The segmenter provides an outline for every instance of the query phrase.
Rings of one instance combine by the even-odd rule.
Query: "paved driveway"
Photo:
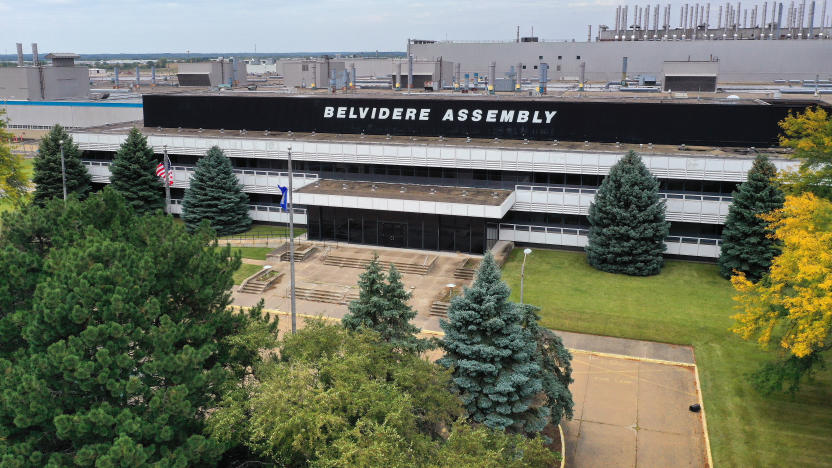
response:
[[[657,363],[583,353],[573,352],[573,376],[575,381],[571,388],[575,405],[574,419],[563,424],[566,441],[567,467],[575,468],[592,467],[707,467],[703,426],[700,415],[689,411],[688,406],[699,401],[693,367]]]

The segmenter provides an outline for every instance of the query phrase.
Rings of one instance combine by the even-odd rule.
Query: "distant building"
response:
[[[44,65],[38,59],[36,45],[33,44],[34,60],[31,65],[26,65],[23,60],[22,46],[18,43],[18,67],[0,68],[0,98],[33,101],[55,100],[73,98],[87,98],[89,91],[89,72],[87,67],[76,65],[75,60],[80,56],[72,53],[50,53],[45,58],[52,61],[50,65]]]
[[[290,88],[310,88],[314,87],[321,88],[325,88],[329,86],[334,72],[335,88],[342,88],[345,84],[345,74],[346,68],[344,60],[333,60],[326,58],[312,59],[291,61],[283,64],[284,85]]]
[[[220,58],[215,61],[192,63],[179,63],[177,75],[180,86],[193,86],[216,87],[222,85],[241,86],[247,84],[246,75],[246,64],[241,61],[237,61],[233,58],[229,59]]]

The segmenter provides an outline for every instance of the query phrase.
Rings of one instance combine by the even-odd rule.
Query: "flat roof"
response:
[[[322,179],[295,191],[301,193],[325,195],[337,195],[370,198],[398,199],[420,201],[431,201],[445,203],[458,203],[478,205],[499,206],[511,195],[512,191],[496,189],[467,188],[444,186],[428,185],[346,181],[326,179]]]
[[[699,146],[685,146],[684,150],[674,145],[659,145],[639,144],[564,141],[552,141],[472,138],[456,138],[413,136],[396,136],[348,134],[250,131],[243,133],[237,130],[222,131],[213,129],[163,128],[145,127],[143,121],[135,121],[107,125],[75,129],[70,133],[92,133],[126,135],[129,130],[134,127],[138,128],[144,136],[180,136],[256,140],[292,139],[306,142],[388,144],[408,145],[465,146],[483,149],[527,150],[539,150],[577,152],[598,152],[621,153],[632,150],[642,154],[652,154],[694,157],[704,156],[742,158],[754,158],[757,153],[747,148]],[[790,149],[775,147],[777,148],[756,148],[759,152],[771,155],[774,158],[791,153]]]

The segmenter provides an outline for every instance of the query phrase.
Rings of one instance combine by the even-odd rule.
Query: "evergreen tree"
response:
[[[442,345],[446,353],[439,363],[451,369],[453,374],[453,381],[471,420],[496,429],[508,429],[518,432],[535,432],[542,429],[541,421],[546,419],[547,408],[534,405],[534,400],[543,389],[540,366],[537,361],[537,344],[531,330],[523,326],[526,318],[525,309],[509,301],[510,289],[501,279],[500,270],[491,254],[487,253],[479,268],[473,285],[465,290],[463,295],[454,297],[448,310],[448,320],[441,320],[440,324],[445,333]]]
[[[749,280],[756,282],[768,271],[773,258],[779,250],[767,222],[758,216],[782,208],[785,198],[775,179],[777,173],[776,168],[765,155],[758,155],[748,173],[747,181],[739,185],[736,191],[732,194],[733,198],[722,234],[721,254],[718,261],[721,275],[729,279],[735,270],[744,273]]]
[[[529,305],[524,305],[526,312],[526,321],[525,325],[531,332],[537,345],[537,361],[541,369],[543,391],[547,398],[545,406],[548,411],[548,422],[557,425],[562,419],[572,419],[574,405],[569,385],[573,382],[571,365],[572,355],[565,347],[561,338],[552,331],[539,325],[540,318],[537,307]]]
[[[125,198],[130,206],[140,214],[150,213],[164,209],[165,197],[163,182],[161,178],[156,175],[156,167],[159,162],[152,149],[147,144],[147,140],[135,126],[130,131],[126,140],[116,153],[111,169],[111,186]]]
[[[630,151],[612,167],[608,176],[604,178],[589,209],[588,219],[590,224],[588,244],[586,248],[588,263],[595,268],[606,272],[643,276],[659,274],[663,263],[662,253],[666,250],[665,240],[669,230],[669,224],[665,219],[665,204],[658,194],[659,183],[635,152]]]
[[[0,108],[0,203],[8,203],[13,206],[19,206],[23,204],[27,198],[29,182],[25,174],[22,155],[12,152],[11,144],[12,134],[6,131],[5,110]]]
[[[231,163],[219,147],[213,146],[207,153],[206,157],[200,159],[197,164],[189,187],[186,191],[183,202],[183,218],[189,230],[195,230],[203,220],[207,220],[212,228],[220,235],[234,234],[248,230],[252,222],[248,213],[248,198],[232,169]]]
[[[107,188],[82,202],[53,200],[42,208],[35,206],[5,215],[0,232],[0,400],[0,465],[20,467],[65,466],[213,466],[228,446],[204,434],[206,414],[220,403],[221,393],[251,378],[251,369],[260,362],[260,350],[276,346],[276,326],[256,310],[249,314],[234,313],[229,309],[232,274],[240,264],[239,256],[230,258],[230,248],[217,249],[207,229],[193,236],[169,216],[138,216],[115,191]]]
[[[34,169],[33,180],[35,184],[34,202],[38,205],[43,206],[50,200],[54,198],[63,199],[63,193],[60,142],[63,142],[67,195],[74,194],[81,199],[85,198],[91,190],[91,179],[85,167],[80,160],[81,152],[67,131],[59,125],[55,125],[40,141],[38,152],[34,162]]]
[[[410,320],[416,316],[416,312],[407,303],[413,295],[406,290],[401,280],[401,275],[392,264],[386,279],[383,274],[376,254],[359,279],[359,298],[349,304],[349,311],[342,320],[343,325],[350,330],[365,328],[378,332],[382,339],[396,348],[411,352],[420,352],[432,347],[430,340],[416,338],[421,329],[410,324]]]

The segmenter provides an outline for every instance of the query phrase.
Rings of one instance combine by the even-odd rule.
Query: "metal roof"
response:
[[[45,56],[46,59],[75,59],[80,58],[80,54],[70,53],[50,53]]]

